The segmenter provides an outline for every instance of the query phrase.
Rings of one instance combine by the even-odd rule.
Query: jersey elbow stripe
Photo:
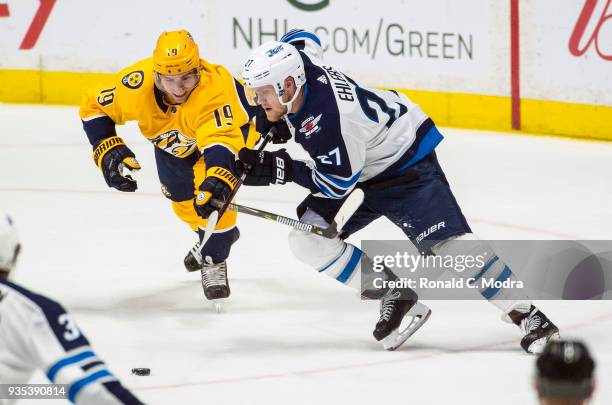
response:
[[[301,30],[292,30],[284,34],[279,41],[288,43],[292,41],[301,39],[302,38],[308,38],[312,40],[321,46],[321,42],[320,42],[319,38],[311,33]]]
[[[336,198],[342,198],[348,194],[352,190],[360,175],[360,172],[355,175],[348,181],[339,180],[328,175],[323,175],[315,170],[312,177],[315,184],[323,191],[330,196]]]
[[[291,30],[285,33],[280,39],[281,42],[287,42],[295,35],[299,33],[304,32],[304,30],[300,29],[291,29]]]
[[[208,144],[201,148],[200,153],[204,154],[206,150],[212,148],[216,146],[222,147],[228,150],[234,156],[238,155],[236,151],[233,147],[223,143],[215,142],[213,143]]]
[[[346,180],[334,176],[319,172],[315,168],[314,173],[319,179],[332,186],[336,188],[344,189],[348,189],[352,187],[358,180],[360,176],[362,171],[360,171],[351,177]]]
[[[348,190],[342,190],[337,193],[333,191],[320,181],[319,182],[318,178],[313,176],[313,180],[316,186],[328,197],[335,199],[340,199],[344,197],[347,193]]]
[[[82,361],[94,358],[96,358],[95,353],[90,350],[82,352],[60,360],[55,363],[48,369],[47,374],[48,379],[52,382],[55,382],[55,379],[60,370],[68,366],[73,365]]]
[[[78,380],[70,385],[68,392],[68,398],[71,402],[75,403],[76,395],[87,386],[100,380],[106,377],[114,377],[109,371],[105,369],[101,369],[85,377]]]
[[[104,117],[109,118],[106,114],[98,114],[96,115],[91,116],[83,118],[80,119],[84,122],[88,122],[91,121],[95,119],[102,118]]]

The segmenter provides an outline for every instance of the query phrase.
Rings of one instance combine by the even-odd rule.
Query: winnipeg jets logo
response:
[[[271,58],[272,57],[276,54],[283,50],[283,45],[280,45],[276,47],[268,50],[266,53],[267,56]]]
[[[299,132],[304,134],[305,138],[309,138],[313,134],[319,132],[321,128],[318,124],[323,114],[319,114],[317,117],[311,116],[307,118],[301,123],[301,127],[299,130]]]
[[[328,84],[328,81],[325,75],[321,75],[316,79],[320,82],[326,85]]]
[[[149,140],[161,149],[177,157],[183,158],[190,155],[196,149],[196,139],[189,138],[177,130],[171,130]]]

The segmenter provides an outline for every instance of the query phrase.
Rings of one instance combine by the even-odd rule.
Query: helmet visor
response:
[[[279,97],[275,90],[273,85],[264,85],[266,86],[255,87],[253,88],[245,86],[245,94],[248,102],[251,106],[255,106],[260,105],[265,102],[269,102]]]

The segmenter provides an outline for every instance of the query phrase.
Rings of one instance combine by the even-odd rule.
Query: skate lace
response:
[[[523,323],[522,328],[523,326],[524,333],[528,334],[540,327],[542,323],[540,316],[535,315],[527,318],[523,321]]]
[[[397,303],[397,299],[401,296],[399,292],[395,292],[386,298],[383,298],[381,302],[380,316],[380,320],[388,321],[390,318],[394,310]]]
[[[214,286],[223,286],[227,285],[226,264],[224,262],[217,264],[208,264],[204,265],[201,271],[202,278],[202,282],[206,288]]]
[[[204,261],[203,260],[201,253],[201,249],[200,242],[197,242],[190,250],[191,255],[195,258],[198,263],[200,264]]]
[[[390,301],[382,304],[381,307],[380,316],[380,320],[388,321],[390,318],[395,306],[395,302],[394,301]]]

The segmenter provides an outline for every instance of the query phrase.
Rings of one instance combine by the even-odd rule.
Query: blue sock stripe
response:
[[[85,387],[90,384],[91,384],[100,379],[109,376],[113,375],[106,369],[102,369],[92,374],[77,381],[70,386],[68,393],[68,398],[71,402],[75,403],[75,399],[78,393]]]
[[[489,260],[481,270],[474,278],[474,282],[481,278],[498,259],[498,256],[494,256],[493,258]]]
[[[361,250],[355,247],[350,259],[348,263],[344,269],[336,278],[340,282],[344,283],[350,278],[358,264],[360,260],[361,256]]]
[[[484,298],[489,299],[493,297],[494,295],[498,293],[501,288],[496,288],[498,287],[491,286],[481,293],[481,294]],[[511,269],[507,266],[506,265],[503,271],[496,280],[496,282],[502,282],[508,279],[512,274],[512,273]]]
[[[348,244],[345,243],[343,249],[341,253],[327,265],[318,271],[321,272],[323,272],[333,265],[334,263],[340,259],[346,250],[348,245]]]
[[[91,357],[95,357],[95,354],[91,351],[86,351],[60,360],[54,364],[48,369],[47,376],[50,381],[53,383],[57,374],[62,368],[79,362],[83,360]]]

